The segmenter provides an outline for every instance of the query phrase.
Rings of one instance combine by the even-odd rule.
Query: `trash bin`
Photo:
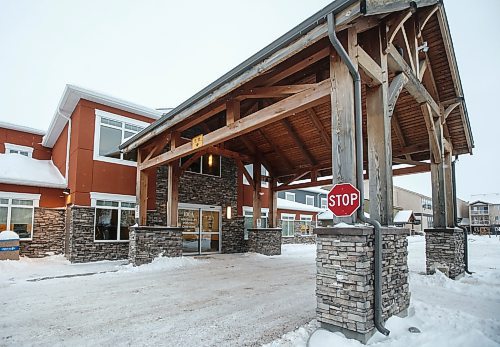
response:
[[[19,238],[18,234],[12,231],[4,231],[0,233],[0,260],[19,260]]]

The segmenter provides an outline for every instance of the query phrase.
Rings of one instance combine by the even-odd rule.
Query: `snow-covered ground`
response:
[[[269,257],[253,254],[219,255],[170,259],[160,258],[151,264],[135,268],[120,262],[101,262],[89,264],[69,264],[63,257],[57,256],[41,259],[23,259],[18,262],[6,261],[0,262],[0,346],[49,345],[154,345],[177,346],[257,346],[267,343],[271,346],[306,346],[311,334],[319,326],[315,320],[315,245],[285,245],[281,256]],[[368,343],[375,346],[500,346],[500,239],[472,236],[470,244],[470,269],[476,273],[453,282],[440,274],[425,277],[424,237],[411,237],[409,245],[410,282],[412,295],[410,315],[404,319],[393,317],[386,323],[392,334],[387,338],[377,333]],[[343,336],[318,330],[311,337],[309,346],[362,346],[355,340],[346,340]],[[411,325],[423,331],[418,335],[407,332]]]

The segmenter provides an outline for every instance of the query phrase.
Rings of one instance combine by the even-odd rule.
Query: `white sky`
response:
[[[269,1],[259,0],[238,2],[233,0],[191,1],[71,0],[0,0],[0,120],[46,130],[66,84],[74,84],[99,91],[154,108],[163,107],[174,107],[329,3],[329,0],[288,1],[278,0]],[[448,0],[445,4],[452,34],[476,147],[473,156],[461,156],[457,166],[458,195],[467,200],[470,194],[500,192],[496,177],[499,171],[496,141],[500,127],[500,119],[495,104],[500,76],[498,64],[500,56],[500,25],[496,14],[500,9],[500,2],[496,0]],[[395,184],[429,195],[431,191],[429,173],[395,178]]]

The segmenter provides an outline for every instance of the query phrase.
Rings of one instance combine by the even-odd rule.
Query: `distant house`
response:
[[[476,195],[472,195],[471,198],[472,201],[469,206],[470,226],[472,233],[479,234],[500,234],[500,194],[480,194]]]

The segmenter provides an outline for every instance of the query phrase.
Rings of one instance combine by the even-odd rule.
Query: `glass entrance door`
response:
[[[178,225],[184,228],[183,235],[183,254],[190,255],[213,253],[218,253],[220,249],[221,217],[221,208],[216,206],[179,204],[178,221]]]

